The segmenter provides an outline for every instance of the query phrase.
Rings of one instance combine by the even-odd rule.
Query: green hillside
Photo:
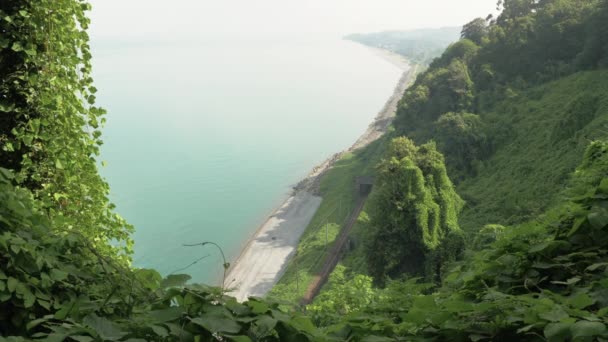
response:
[[[468,204],[461,216],[461,223],[464,228],[474,232],[487,223],[516,224],[531,220],[550,207],[564,200],[563,191],[573,170],[581,163],[584,152],[590,142],[608,138],[608,70],[596,70],[577,73],[567,77],[522,91],[498,103],[479,116],[488,123],[495,150],[492,156],[476,165],[475,175],[464,179],[458,186],[458,191]]]
[[[0,324],[0,341],[562,341],[608,341],[608,69],[608,0],[507,0],[499,2],[503,12],[497,18],[477,19],[463,26],[461,41],[453,44],[422,73],[401,99],[393,130],[378,142],[344,157],[320,182],[325,203],[302,240],[295,261],[308,267],[302,279],[292,265],[273,293],[275,300],[254,298],[239,304],[220,289],[198,284],[185,285],[190,276],[175,274],[163,279],[157,271],[131,267],[131,227],[112,210],[107,185],[98,174],[96,160],[104,111],[96,107],[87,34],[89,5],[80,0],[0,0]],[[317,267],[316,261],[336,234],[354,200],[353,179],[362,174],[375,176],[375,186],[354,230],[348,252],[312,305],[300,308],[294,279],[305,281]]]

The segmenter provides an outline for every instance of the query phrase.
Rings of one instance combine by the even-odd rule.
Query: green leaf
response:
[[[37,302],[39,305],[48,310],[50,310],[51,305],[50,302],[46,301],[47,300],[38,299]]]
[[[262,302],[258,301],[254,299],[250,299],[246,304],[251,308],[253,313],[256,314],[262,314],[266,313],[269,309],[268,305]]]
[[[550,323],[546,325],[544,331],[544,335],[547,339],[547,340],[551,342],[564,341],[570,336],[570,329],[571,323]]]
[[[21,43],[19,42],[14,42],[11,49],[16,52],[18,52],[23,51],[23,47]]]
[[[172,307],[160,310],[150,311],[149,316],[159,323],[163,323],[176,320],[182,317],[183,313],[185,312],[183,308],[177,307]]]
[[[567,300],[568,304],[578,309],[583,309],[595,303],[595,300],[594,300],[586,294],[585,293],[581,293],[575,296],[571,297],[570,296]]]
[[[605,325],[599,322],[579,321],[574,324],[571,328],[571,332],[574,339],[582,337],[592,337],[597,336],[606,332],[606,328]]]
[[[528,252],[531,253],[537,253],[542,251],[549,247],[550,243],[551,242],[542,242],[544,243],[536,244],[529,248]]]
[[[69,337],[71,338],[69,339],[73,339],[79,342],[89,342],[94,341],[94,338],[93,338],[89,336],[78,335],[74,335]]]
[[[233,333],[233,334],[241,332],[241,326],[237,323],[232,320],[224,318],[209,316],[211,317],[203,317],[197,317],[192,319],[191,322],[200,326],[204,328],[213,333],[218,332]]]
[[[602,262],[604,263],[599,263],[593,264],[587,267],[586,270],[586,271],[593,272],[600,268],[604,268],[608,267],[608,263],[606,262]]]
[[[121,338],[127,334],[127,333],[121,331],[119,326],[113,322],[105,318],[99,316],[92,314],[83,319],[83,323],[95,330],[103,340],[117,340]]]
[[[160,286],[161,288],[178,287],[184,286],[191,278],[191,276],[186,274],[176,274],[174,275],[170,275],[161,281]]]
[[[225,335],[230,341],[239,342],[250,342],[253,340],[247,336],[241,335],[237,336],[233,335]]]
[[[260,316],[255,322],[256,325],[260,328],[264,335],[268,333],[274,329],[277,323],[277,320],[269,316],[263,315],[265,316]]]
[[[607,226],[608,224],[608,212],[605,208],[595,207],[591,213],[587,216],[589,222],[592,226],[593,228],[597,229],[601,229]]]
[[[558,322],[563,320],[569,318],[569,316],[567,312],[563,310],[560,306],[554,306],[551,311],[543,312],[542,312],[537,315],[541,318],[551,322]]]
[[[30,321],[26,324],[26,330],[30,330],[39,325],[47,321],[54,316],[45,316],[45,317],[37,319]]]
[[[33,306],[36,301],[36,298],[34,294],[26,288],[23,295],[24,306],[25,308],[29,308]]]
[[[74,306],[73,303],[64,303],[60,309],[60,310],[57,311],[54,316],[56,319],[61,320],[65,319],[69,314]]]
[[[169,331],[165,328],[161,326],[156,325],[154,325],[150,327],[154,332],[157,335],[161,337],[168,337],[169,335]]]
[[[573,277],[564,282],[565,281],[551,281],[552,284],[560,285],[564,285],[569,286],[573,285],[581,281],[581,278],[579,277]]]
[[[9,277],[7,281],[7,287],[10,293],[11,291],[11,293],[15,292],[15,290],[19,282],[18,281],[18,280],[12,277]]]
[[[389,342],[394,341],[394,339],[386,337],[371,335],[367,336],[360,340],[363,342]]]
[[[51,269],[50,274],[51,279],[52,279],[55,281],[62,281],[66,279],[68,275],[68,273],[59,269],[53,268],[55,269]]]
[[[12,171],[8,170],[4,168],[0,167],[0,180],[9,181],[15,179],[15,176]],[[0,270],[0,279],[6,279],[6,276],[2,270]]]

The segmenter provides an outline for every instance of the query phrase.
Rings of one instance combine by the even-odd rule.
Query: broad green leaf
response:
[[[275,328],[276,324],[277,324],[277,320],[269,316],[263,315],[258,318],[255,322],[256,326],[258,326],[265,335]]]
[[[12,277],[9,277],[7,281],[7,287],[10,293],[16,292],[15,291],[19,282],[18,281],[18,280]]]
[[[157,335],[161,337],[165,337],[169,336],[169,331],[165,328],[161,326],[156,325],[152,325],[151,328],[154,332]]]
[[[548,247],[550,246],[550,242],[542,242],[544,243],[536,244],[529,248],[528,252],[531,253],[536,253],[540,252],[544,250]]]
[[[252,299],[250,299],[246,304],[251,308],[253,313],[256,314],[263,314],[267,312],[270,308],[266,304],[256,300]]]
[[[159,323],[163,323],[176,320],[182,317],[185,312],[183,308],[179,307],[172,307],[160,310],[150,311],[149,315],[154,321]]]
[[[567,300],[568,304],[578,309],[583,309],[595,303],[595,300],[594,300],[586,294],[584,293],[579,293],[578,295],[571,297],[570,296]]]
[[[68,273],[62,270],[54,268],[55,269],[51,269],[50,274],[49,274],[52,280],[57,281],[61,281],[65,280],[68,276]]]
[[[161,281],[160,286],[161,288],[178,287],[184,286],[191,278],[191,276],[186,274],[177,274],[173,275],[170,275]]]
[[[210,317],[205,316],[201,317],[198,317],[191,319],[191,322],[200,326],[204,328],[213,333],[218,332],[230,333],[235,334],[241,332],[241,326],[237,323],[232,320],[224,318],[209,316]]]
[[[547,340],[551,342],[566,341],[570,334],[570,329],[571,323],[550,323],[545,326],[544,332],[544,336],[548,339]]]
[[[601,229],[607,226],[608,224],[608,210],[599,207],[595,207],[591,213],[587,217],[589,222],[592,226],[593,228],[597,229]]]
[[[14,179],[14,174],[10,171],[4,168],[1,168],[0,166],[0,180],[2,180],[9,181]],[[5,273],[0,270],[0,279],[6,279]]]
[[[23,296],[24,306],[25,308],[29,308],[33,306],[36,301],[36,298],[34,294],[26,288],[26,292],[25,290]]]
[[[541,318],[551,322],[558,322],[563,320],[569,318],[569,317],[568,313],[558,306],[555,306],[549,311],[539,313],[538,316]]]
[[[247,306],[243,304],[239,303],[235,300],[232,300],[225,303],[225,307],[229,310],[236,315],[242,316],[245,315],[249,314],[252,310]]]
[[[121,338],[128,333],[123,332],[117,324],[105,318],[97,316],[98,315],[92,314],[83,319],[83,323],[95,330],[100,337],[106,340],[117,340]]]
[[[606,326],[600,322],[580,321],[572,325],[571,328],[572,338],[588,337],[592,337],[597,336],[601,334],[606,333]]]

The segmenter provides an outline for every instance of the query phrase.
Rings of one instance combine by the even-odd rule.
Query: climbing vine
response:
[[[111,255],[120,254],[125,261],[131,250],[132,244],[128,234],[133,230],[124,220],[113,212],[114,207],[108,200],[109,188],[98,172],[98,159],[101,145],[101,128],[104,123],[104,110],[95,105],[95,89],[91,75],[91,56],[87,31],[89,23],[86,13],[91,7],[88,2],[80,0],[21,0],[17,1],[0,1],[0,71],[2,78],[0,82],[0,111],[2,115],[0,122],[0,148],[2,152],[0,160],[4,165],[16,171],[15,179],[17,183],[30,189],[43,205],[44,209],[53,219],[56,230],[77,230],[91,239],[95,245]],[[109,241],[121,242],[110,248]]]
[[[463,240],[457,220],[458,213],[462,208],[463,202],[456,193],[446,171],[443,158],[432,143],[418,147],[408,138],[396,138],[390,144],[385,158],[378,166],[378,183],[372,200],[374,207],[371,218],[372,229],[369,235],[369,242],[367,246],[367,256],[370,272],[380,283],[385,276],[397,277],[405,273],[416,275],[425,275],[431,278],[439,276],[441,265],[455,258],[463,248]]]

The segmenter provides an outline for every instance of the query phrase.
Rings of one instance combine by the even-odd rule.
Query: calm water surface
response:
[[[197,281],[216,283],[222,270],[218,251],[210,247],[186,248],[182,244],[213,240],[223,247],[229,260],[234,260],[244,244],[271,211],[283,201],[293,185],[315,165],[334,153],[350,146],[364,130],[389,97],[402,72],[366,48],[340,39],[314,39],[201,40],[180,42],[121,42],[93,41],[95,80],[99,90],[98,103],[108,110],[101,158],[108,163],[102,170],[112,189],[111,198],[117,205],[119,213],[136,227],[134,264],[139,267],[152,267],[167,275],[204,256],[210,255],[186,270]]]

